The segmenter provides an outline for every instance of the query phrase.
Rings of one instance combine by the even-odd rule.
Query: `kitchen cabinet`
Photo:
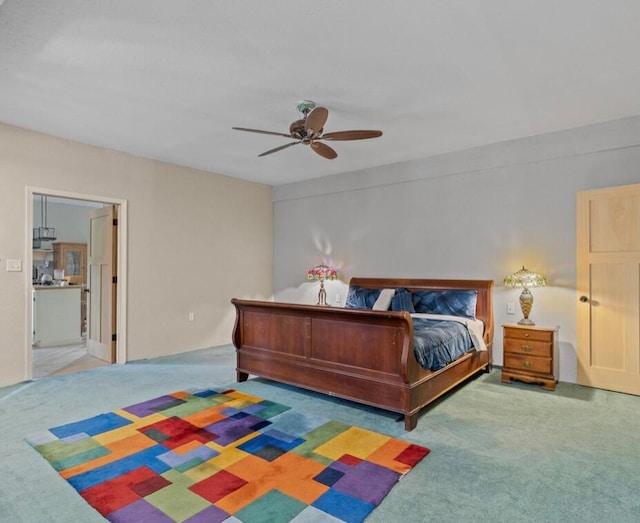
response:
[[[54,269],[59,270],[64,270],[64,277],[71,283],[86,283],[87,246],[85,243],[60,242],[53,243],[54,263]]]
[[[33,345],[41,346],[52,346],[79,343],[83,341],[81,333],[81,296],[85,287],[77,286],[67,286],[63,287],[53,286],[33,286],[33,301],[32,318],[33,324]]]

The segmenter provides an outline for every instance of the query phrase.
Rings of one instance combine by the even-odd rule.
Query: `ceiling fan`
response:
[[[325,107],[316,106],[315,102],[304,100],[297,105],[297,109],[300,114],[301,118],[291,123],[289,130],[289,134],[241,127],[232,127],[235,130],[258,133],[292,138],[294,141],[266,151],[258,155],[260,157],[268,155],[298,144],[309,145],[312,150],[324,158],[333,159],[337,157],[336,151],[322,141],[342,141],[375,138],[384,134],[379,130],[352,130],[324,133],[323,129],[328,117],[328,111]]]

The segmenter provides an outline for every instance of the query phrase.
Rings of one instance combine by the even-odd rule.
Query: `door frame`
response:
[[[24,257],[25,263],[23,268],[25,296],[25,381],[32,380],[33,373],[32,334],[32,275],[33,255],[32,251],[33,239],[33,198],[35,194],[78,200],[83,200],[118,205],[117,269],[118,279],[118,291],[116,299],[118,332],[116,344],[116,364],[123,364],[127,362],[127,282],[128,278],[127,269],[127,252],[128,212],[127,200],[104,196],[93,195],[33,186],[27,186],[25,193],[26,202],[25,209],[25,250]]]

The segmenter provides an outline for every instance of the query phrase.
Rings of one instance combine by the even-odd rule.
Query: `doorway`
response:
[[[117,292],[113,305],[114,323],[117,327],[118,336],[114,344],[114,363],[126,363],[126,259],[127,201],[108,197],[33,187],[27,187],[26,195],[27,231],[26,237],[25,262],[26,323],[27,335],[25,339],[25,379],[29,380],[47,375],[87,369],[102,364],[106,364],[86,355],[86,339],[91,313],[91,307],[87,307],[86,321],[87,329],[78,329],[79,339],[68,339],[69,343],[64,342],[64,348],[58,344],[50,344],[45,351],[40,348],[34,349],[36,307],[31,307],[40,290],[43,296],[49,296],[48,291],[66,296],[65,291],[80,292],[83,298],[87,298],[91,291],[89,285],[81,285],[73,278],[65,277],[59,269],[55,275],[61,278],[55,282],[62,286],[76,284],[75,288],[69,287],[64,290],[50,287],[40,287],[38,291],[34,290],[33,282],[36,268],[41,268],[42,275],[54,272],[53,264],[43,258],[53,258],[53,249],[35,249],[34,236],[38,235],[37,228],[43,226],[41,222],[43,210],[39,208],[43,196],[48,205],[54,205],[63,210],[62,236],[58,236],[56,244],[70,239],[88,243],[77,230],[89,229],[89,221],[68,226],[70,221],[82,221],[83,212],[78,212],[78,206],[83,207],[89,213],[97,208],[111,206],[117,210],[119,232],[114,243],[114,248],[116,255]],[[51,214],[45,210],[45,216],[49,223],[45,224],[45,228],[55,228]],[[86,320],[81,316],[81,325]],[[73,228],[77,237],[73,237]]]

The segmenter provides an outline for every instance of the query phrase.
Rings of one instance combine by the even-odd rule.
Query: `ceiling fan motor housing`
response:
[[[305,121],[304,119],[300,119],[295,121],[291,123],[289,130],[292,137],[298,139],[303,140],[306,138]]]

